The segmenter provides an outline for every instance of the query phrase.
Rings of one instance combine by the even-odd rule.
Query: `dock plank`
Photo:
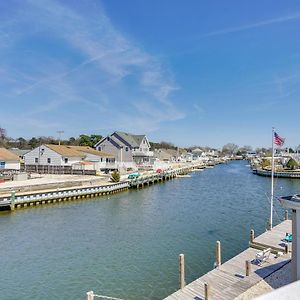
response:
[[[205,283],[209,284],[210,292],[210,299],[233,299],[240,295],[259,282],[281,268],[285,265],[290,262],[291,254],[289,253],[281,256],[271,253],[269,259],[261,265],[256,264],[255,260],[255,256],[259,250],[253,248],[249,248],[232,258],[217,268],[208,272],[202,276],[166,298],[164,300],[187,299],[200,300],[204,299],[204,285]],[[272,248],[280,249],[285,247],[280,245],[281,241],[284,237],[286,232],[291,232],[291,221],[288,220],[276,226],[270,231],[264,233],[256,238],[254,241],[263,245],[267,248],[271,247]],[[245,261],[247,260],[251,261],[251,271],[250,276],[245,276]]]

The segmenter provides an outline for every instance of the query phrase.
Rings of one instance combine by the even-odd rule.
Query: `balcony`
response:
[[[133,150],[132,153],[133,157],[153,157],[153,151],[147,151]]]

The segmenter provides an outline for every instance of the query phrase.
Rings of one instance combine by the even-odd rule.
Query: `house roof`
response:
[[[91,154],[94,155],[101,157],[114,157],[114,156],[106,152],[96,150],[88,146],[67,146],[68,148],[73,149],[80,152],[85,153]]]
[[[0,160],[7,161],[20,161],[19,156],[18,156],[5,148],[0,148]]]
[[[154,152],[154,157],[155,157],[161,160],[168,160],[172,159],[172,158],[177,156],[177,151],[172,149],[156,149]]]
[[[82,153],[65,145],[59,145],[49,144],[45,144],[45,146],[59,154],[63,156],[64,157],[84,157],[86,156]]]
[[[30,149],[28,150],[13,148],[14,149],[10,149],[8,150],[15,154],[19,156],[23,156],[27,153],[31,151]]]
[[[142,141],[145,136],[146,135],[136,135],[119,131],[116,131],[115,134],[122,138],[124,140],[133,147],[139,147]]]

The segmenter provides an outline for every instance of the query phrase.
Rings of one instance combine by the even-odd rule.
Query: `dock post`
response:
[[[255,234],[253,229],[251,229],[250,234],[250,242],[253,243],[254,242]]]
[[[210,296],[210,292],[209,285],[206,283],[204,283],[204,299],[207,300],[208,300]]]
[[[179,257],[179,287],[180,289],[184,288],[185,284],[185,267],[184,258],[184,254],[180,254]]]
[[[285,210],[285,220],[288,220],[288,210]]]
[[[250,274],[251,269],[251,265],[249,260],[246,260],[245,262],[246,272],[246,276],[249,276]]]
[[[10,209],[12,212],[15,208],[15,191],[13,191],[11,192],[10,205]]]
[[[94,295],[93,291],[89,291],[91,292],[87,292],[87,300],[94,300]]]
[[[288,254],[289,250],[289,249],[287,242],[284,246],[285,250],[285,254]]]
[[[221,264],[221,243],[222,242],[218,241],[216,243],[216,267],[219,267]]]

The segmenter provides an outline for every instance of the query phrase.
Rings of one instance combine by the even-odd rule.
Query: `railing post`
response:
[[[245,262],[246,272],[246,276],[249,276],[250,274],[251,269],[251,265],[249,260],[246,260]]]
[[[208,300],[210,296],[210,292],[209,285],[206,283],[204,283],[204,300]]]
[[[87,291],[87,300],[94,300],[94,295],[93,291],[89,291],[88,293]]]
[[[184,254],[180,254],[179,257],[179,287],[180,289],[184,288],[185,284],[185,267],[184,258]]]
[[[251,229],[250,234],[250,242],[253,243],[254,242],[255,234],[253,229]]]
[[[216,267],[219,267],[221,264],[221,243],[222,242],[218,241],[216,243]]]

